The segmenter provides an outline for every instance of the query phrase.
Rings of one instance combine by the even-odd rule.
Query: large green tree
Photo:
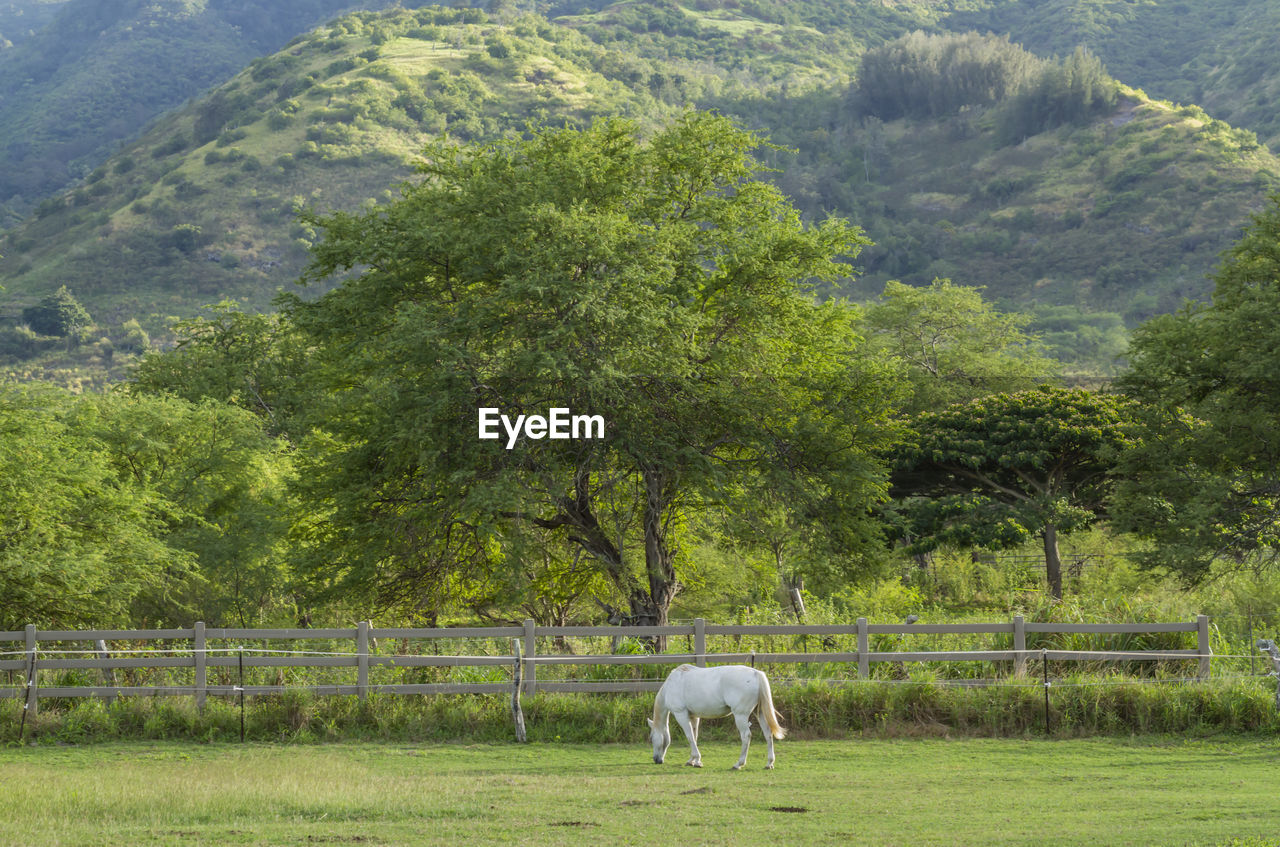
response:
[[[837,303],[818,304],[808,286],[849,274],[846,263],[866,243],[859,230],[837,219],[808,227],[776,189],[756,177],[758,138],[717,115],[690,113],[644,142],[630,123],[604,120],[585,129],[539,130],[526,139],[459,148],[441,142],[428,149],[421,180],[394,202],[363,214],[335,214],[311,220],[322,231],[307,278],[320,281],[353,270],[346,282],[314,303],[294,302],[289,313],[315,346],[316,407],[327,431],[308,472],[313,498],[327,510],[311,531],[346,586],[370,585],[425,608],[454,574],[497,564],[504,527],[516,525],[558,534],[589,557],[616,589],[624,619],[663,624],[680,585],[683,534],[693,514],[727,508],[731,486],[767,492],[796,513],[827,521],[832,536],[855,542],[885,484],[877,453],[889,436],[889,372],[856,335],[854,310]],[[478,438],[478,409],[544,416],[552,406],[604,418],[604,437],[574,440]]]
[[[245,313],[234,301],[224,301],[207,308],[207,314],[176,322],[172,329],[176,342],[164,351],[150,350],[135,367],[126,389],[136,395],[171,395],[196,403],[212,400],[236,406],[260,416],[271,434],[286,434],[296,418],[296,405],[306,401],[299,395],[302,371],[307,367],[307,352],[297,332],[280,314]]]
[[[147,489],[117,475],[102,444],[78,430],[75,421],[81,401],[54,389],[0,385],[0,628],[12,630],[31,623],[44,628],[127,625],[132,602],[143,592],[164,590],[166,577],[190,572],[193,557],[164,543],[158,500]]]
[[[986,397],[916,416],[912,432],[898,449],[899,462],[893,483],[903,502],[904,524],[917,545],[935,545],[949,541],[968,546],[995,548],[1019,544],[1035,534],[1042,539],[1050,593],[1056,598],[1063,596],[1058,534],[1089,526],[1104,514],[1114,464],[1131,439],[1129,414],[1121,398],[1075,389],[1040,387],[1030,391]]]
[[[66,337],[91,324],[92,320],[88,313],[69,291],[66,286],[60,286],[58,290],[42,299],[38,304],[23,309],[22,318],[33,331],[44,335]]]
[[[1211,304],[1191,304],[1177,313],[1156,318],[1136,329],[1129,356],[1133,368],[1121,384],[1143,407],[1143,444],[1127,456],[1117,500],[1117,516],[1125,528],[1155,540],[1152,560],[1194,578],[1204,575],[1215,558],[1271,557],[1280,547],[1280,197],[1276,197],[1227,255],[1218,273]]]
[[[1054,377],[1061,366],[1045,355],[1042,347],[1026,329],[1030,317],[1016,313],[1000,312],[982,298],[980,289],[954,284],[948,279],[935,279],[929,287],[916,287],[889,280],[880,298],[867,307],[865,322],[868,338],[902,364],[911,395],[902,406],[908,415],[991,394],[1024,390]]]
[[[72,421],[76,434],[99,445],[121,483],[147,493],[158,522],[152,534],[170,548],[190,556],[193,567],[169,575],[161,586],[141,591],[131,604],[135,618],[186,625],[200,619],[214,626],[259,624],[286,601],[290,580],[283,550],[293,514],[287,491],[291,470],[290,456],[281,443],[267,434],[259,417],[227,403],[208,399],[195,403],[171,396],[109,394],[80,401]]]

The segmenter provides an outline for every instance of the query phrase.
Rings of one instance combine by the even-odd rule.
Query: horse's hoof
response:
[[[774,769],[774,763],[770,763],[766,765],[766,769],[770,770]]]
[[[731,770],[736,771],[740,770],[743,767],[740,765],[735,765],[733,766],[732,766]]]

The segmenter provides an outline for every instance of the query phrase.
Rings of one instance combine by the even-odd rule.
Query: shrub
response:
[[[65,286],[61,286],[57,291],[41,300],[37,305],[23,309],[22,316],[25,323],[36,333],[48,336],[66,337],[80,329],[89,326],[92,322],[90,315],[68,290]]]

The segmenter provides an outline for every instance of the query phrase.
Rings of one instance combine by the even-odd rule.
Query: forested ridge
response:
[[[326,3],[181,2],[123,5],[76,16],[79,0],[0,9],[44,22],[0,52],[0,79],[22,67],[0,110],[48,103],[46,122],[12,124],[11,227],[0,242],[3,469],[0,624],[290,623],[379,615],[395,620],[661,621],[773,609],[796,588],[830,616],[859,603],[1056,603],[1085,587],[1064,572],[1072,543],[1106,550],[1108,580],[1176,592],[1242,568],[1267,576],[1275,538],[1273,327],[1280,164],[1263,139],[1275,128],[1249,105],[1270,82],[1269,57],[1243,48],[1202,76],[1145,41],[1119,63],[1147,83],[1117,74],[1118,33],[1165,26],[1174,4],[1093,2],[821,3],[722,2],[516,3],[356,11],[294,36],[292,22],[328,14]],[[508,447],[475,438],[479,407],[542,415],[554,406],[603,417],[606,437],[565,443],[529,435]],[[1159,89],[1220,95],[1223,68],[1252,63],[1236,126],[1190,102],[1159,99]],[[196,76],[145,82],[193,32],[205,42]],[[1030,550],[1045,563],[1043,577],[983,570],[981,555]],[[76,35],[99,46],[97,65],[50,59],[49,40]],[[1253,6],[1224,0],[1194,13],[1233,32]],[[121,112],[116,83],[145,93],[135,113]],[[116,151],[78,146],[77,132],[115,139]],[[144,112],[174,105],[138,135]],[[1221,47],[1178,36],[1206,56]]]

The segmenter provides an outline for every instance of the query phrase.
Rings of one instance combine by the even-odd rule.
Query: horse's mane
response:
[[[653,707],[653,713],[652,722],[654,726],[657,726],[661,719],[662,705],[665,701],[663,696],[666,686],[666,680],[662,685],[655,696]]]

